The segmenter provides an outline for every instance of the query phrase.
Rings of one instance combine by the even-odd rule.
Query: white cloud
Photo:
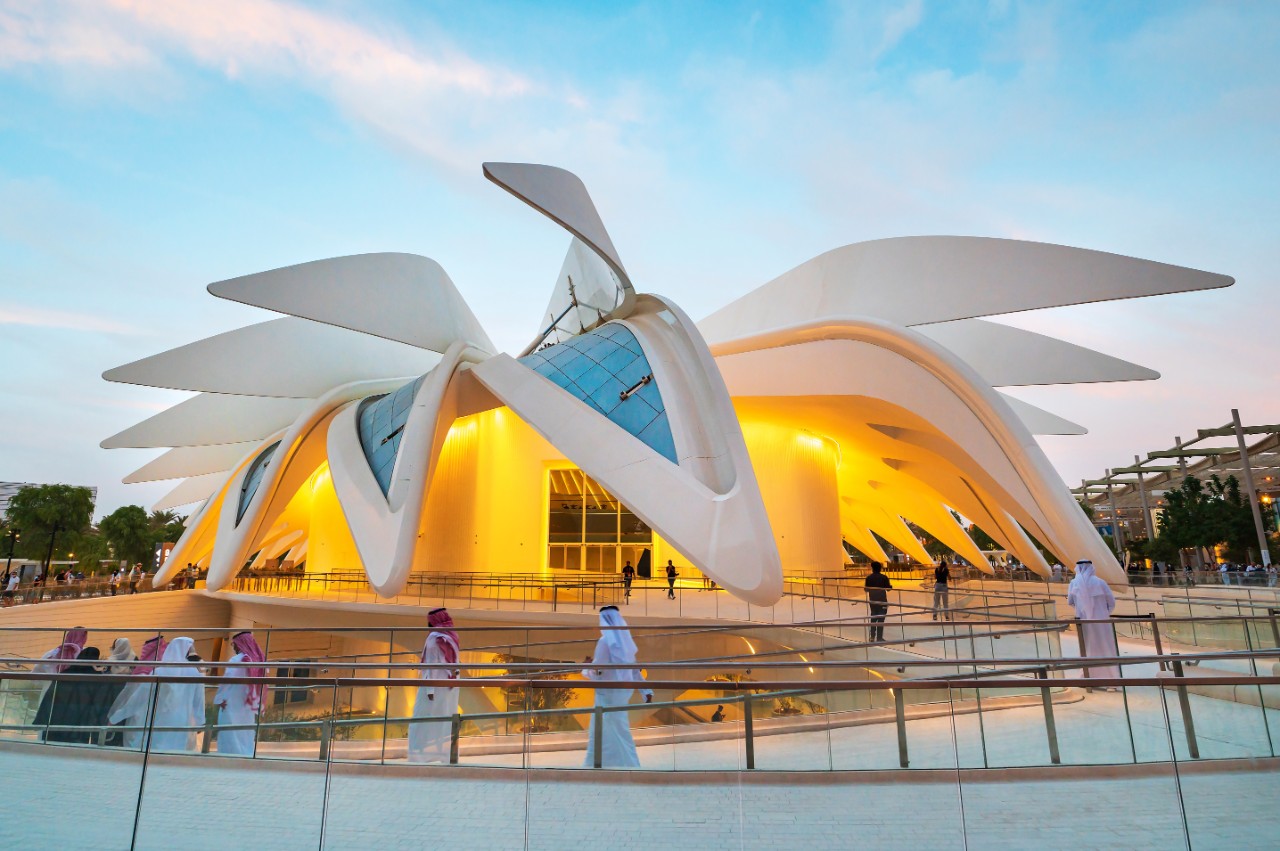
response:
[[[0,0],[0,68],[52,69],[77,83],[101,87],[117,73],[119,98],[132,100],[140,68],[153,78],[159,68],[175,74],[186,63],[213,70],[231,81],[249,85],[287,80],[323,95],[351,119],[369,128],[394,146],[471,176],[480,157],[542,156],[572,163],[576,159],[601,162],[633,148],[618,128],[637,120],[630,101],[593,103],[568,85],[542,83],[500,64],[476,60],[441,36],[408,37],[389,26],[275,0],[164,0],[105,0],[101,4]],[[154,88],[154,78],[141,83]]]
[[[131,335],[140,334],[140,330],[132,326],[90,314],[10,304],[0,304],[0,325],[16,325],[52,329]]]

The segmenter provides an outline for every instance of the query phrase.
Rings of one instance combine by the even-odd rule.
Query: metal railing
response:
[[[688,806],[690,790],[765,773],[775,785],[799,771],[822,785],[877,771],[905,772],[936,784],[943,769],[958,787],[1011,768],[1038,769],[1045,780],[1178,779],[1190,764],[1215,772],[1236,771],[1265,788],[1271,777],[1256,773],[1276,761],[1280,714],[1280,630],[1271,614],[1194,619],[1199,629],[1243,621],[1247,631],[1275,639],[1252,649],[1180,654],[1159,651],[1164,637],[1183,629],[1188,619],[1148,617],[1142,621],[1157,651],[1094,659],[1063,658],[1056,637],[1079,624],[1019,618],[928,622],[889,619],[887,642],[866,642],[867,618],[784,625],[633,626],[646,681],[584,681],[577,672],[599,633],[585,627],[462,627],[459,663],[460,679],[420,679],[416,653],[426,629],[255,629],[268,654],[267,678],[239,677],[229,662],[208,661],[209,675],[179,678],[164,671],[191,663],[158,664],[155,674],[33,674],[39,653],[11,649],[57,644],[60,631],[0,629],[0,769],[12,784],[36,777],[43,788],[113,788],[117,804],[92,827],[98,848],[198,845],[211,819],[172,819],[175,787],[210,813],[236,813],[221,829],[231,842],[246,823],[309,847],[347,847],[356,835],[379,841],[393,827],[364,808],[388,797],[372,786],[355,810],[350,796],[376,778],[396,778],[406,803],[423,800],[414,783],[429,783],[434,807],[454,776],[471,795],[493,795],[514,768],[541,778],[541,770],[600,770],[577,776],[596,784],[618,774],[605,732],[626,727],[634,739],[641,769],[656,784],[682,784],[672,798]],[[126,725],[54,723],[51,712],[38,725],[33,714],[43,701],[51,707],[86,684],[147,684],[151,711]],[[3,834],[14,842],[75,844],[75,834],[40,801],[9,812]],[[223,723],[211,689],[226,684],[265,685],[267,709],[250,724]],[[165,689],[195,684],[206,694],[201,723],[177,724],[155,711]],[[451,689],[462,696],[458,712],[415,711],[419,689]],[[438,745],[438,765],[418,768],[409,758],[409,734],[426,729]],[[192,635],[201,654],[218,659],[231,629],[172,630],[164,635]],[[518,837],[487,840],[492,846],[518,846],[536,831],[537,812],[527,791],[524,815],[514,815]],[[596,700],[597,695],[642,686],[657,692],[653,703]],[[222,753],[220,738],[252,731],[252,752],[244,756]],[[245,804],[244,789],[268,789],[274,803],[262,817]],[[1193,835],[1195,808],[1174,783],[1173,812],[1184,811],[1184,835]],[[136,749],[107,743],[123,731],[139,733]],[[506,804],[472,828],[481,839]],[[155,733],[178,733],[185,745],[171,749]],[[82,741],[54,743],[60,733]],[[596,670],[631,668],[591,663]]]

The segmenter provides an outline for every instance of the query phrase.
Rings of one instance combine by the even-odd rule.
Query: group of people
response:
[[[99,648],[87,645],[88,631],[78,626],[66,632],[60,645],[47,651],[34,669],[35,673],[87,675],[82,679],[49,681],[44,688],[35,719],[44,741],[110,745],[168,751],[196,751],[199,731],[206,723],[205,685],[199,682],[163,682],[168,679],[205,676],[204,662],[194,650],[194,640],[184,636],[168,641],[158,635],[147,640],[136,654],[128,637],[116,638],[104,665]],[[257,717],[263,709],[263,684],[223,683],[215,691],[214,704],[219,708],[217,750],[221,754],[253,755],[255,746]],[[227,663],[227,677],[265,677],[265,655],[250,632],[245,631],[231,637],[235,653]],[[88,675],[131,674],[128,681]]]
[[[428,616],[429,633],[420,656],[420,678],[446,684],[418,687],[412,716],[416,719],[409,724],[407,751],[408,761],[416,763],[450,762],[453,718],[458,712],[459,688],[446,683],[459,679],[460,642],[454,623],[445,608],[431,610]],[[618,608],[611,605],[599,609],[601,634],[593,653],[584,660],[588,666],[581,673],[586,680],[602,683],[627,683],[644,680],[643,672],[636,666],[638,648]],[[597,763],[597,718],[601,719],[599,765],[606,768],[640,768],[639,760],[626,711],[592,713],[588,731],[584,767],[594,767]],[[629,705],[635,690],[624,686],[595,688],[594,704],[598,707],[620,707]],[[640,689],[646,704],[654,699],[652,690]]]
[[[1280,578],[1275,564],[1264,565],[1256,563],[1241,564],[1229,563],[1224,563],[1219,566],[1219,574],[1223,585],[1254,585],[1272,587],[1276,587]]]
[[[623,601],[629,604],[632,593],[632,586],[637,574],[636,570],[628,559],[622,570],[622,574],[624,589]],[[675,582],[679,573],[670,558],[664,570],[668,586],[667,599],[675,599]]]
[[[111,572],[108,582],[111,596],[117,595],[122,587],[127,589],[127,593],[136,593],[139,584],[144,575],[141,563],[137,563],[130,569],[121,566]]]

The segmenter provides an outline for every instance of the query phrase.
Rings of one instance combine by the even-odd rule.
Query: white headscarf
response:
[[[1077,562],[1075,567],[1076,575],[1069,584],[1068,594],[1078,596],[1105,596],[1107,588],[1104,582],[1097,577],[1092,562],[1088,560],[1082,560]]]
[[[111,651],[108,657],[108,661],[117,662],[126,662],[135,661],[137,657],[132,648],[131,643],[127,637],[119,637],[113,643]],[[130,673],[133,666],[123,665],[114,665],[107,668],[110,672]]]
[[[635,663],[638,649],[625,622],[617,608],[605,608],[600,611],[599,623],[602,628],[602,638],[609,650],[611,662],[618,664]]]

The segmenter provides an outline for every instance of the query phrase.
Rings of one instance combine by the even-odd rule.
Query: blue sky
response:
[[[1089,426],[1091,435],[1042,441],[1069,483],[1200,428],[1224,423],[1234,405],[1252,422],[1279,422],[1274,305],[1280,256],[1280,4],[1019,2],[671,3],[281,2],[277,0],[48,2],[0,0],[0,355],[1,359],[0,479],[84,483],[101,488],[100,509],[157,499],[169,486],[117,484],[155,452],[98,449],[100,439],[182,398],[184,394],[107,384],[98,376],[106,368],[268,316],[205,294],[207,282],[322,257],[386,249],[430,255],[446,268],[501,348],[517,349],[530,339],[566,246],[562,234],[482,179],[479,164],[487,159],[553,162],[586,180],[638,287],[675,298],[695,318],[818,253],[849,242],[895,235],[942,233],[1024,238],[1081,246],[1221,272],[1239,280],[1230,290],[1020,314],[1007,320],[1160,369],[1159,382],[1017,390],[1016,395]]]

